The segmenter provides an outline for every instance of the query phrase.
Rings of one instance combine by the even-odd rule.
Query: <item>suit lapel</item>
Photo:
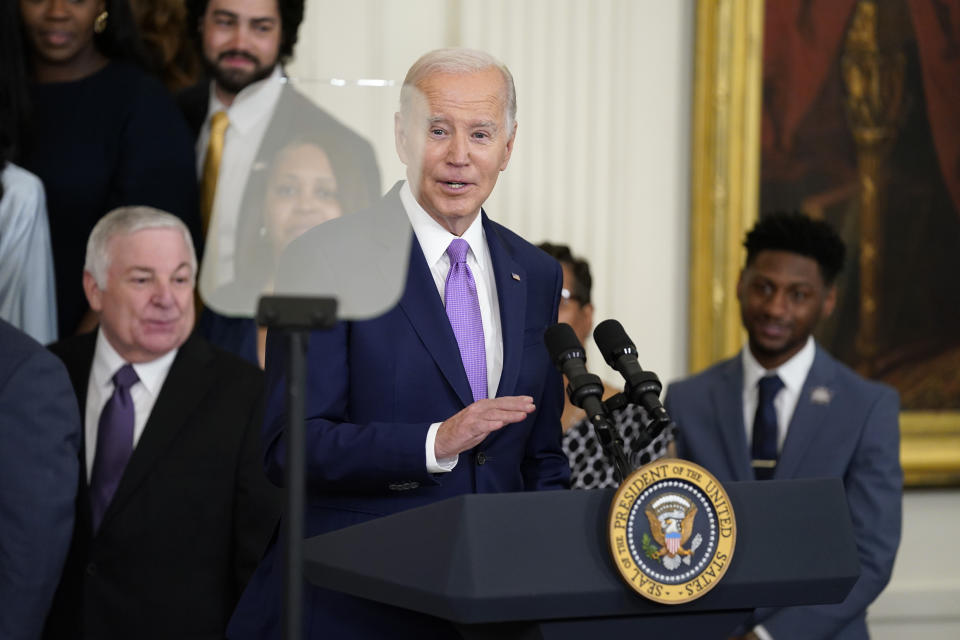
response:
[[[424,255],[415,235],[411,234],[411,247],[409,259],[407,283],[399,305],[445,378],[454,390],[465,407],[473,402],[472,392],[462,362],[457,342]]]
[[[412,243],[409,259],[407,284],[399,303],[421,340],[448,382],[453,388],[465,407],[473,402],[473,397],[453,331],[421,248],[411,230]],[[515,388],[520,369],[526,304],[526,273],[512,257],[485,213],[481,212],[485,238],[491,257],[499,304],[503,345],[503,367],[496,395],[509,395]],[[399,190],[395,188],[386,198],[393,196]],[[402,212],[402,203],[395,203]]]
[[[830,417],[833,374],[834,368],[830,358],[818,345],[814,361],[805,381],[793,415],[788,430],[774,476],[775,479],[788,479],[794,476],[818,430],[831,423]]]
[[[76,338],[71,344],[75,347],[70,353],[56,352],[61,356],[67,370],[77,397],[82,428],[80,440],[78,485],[75,529],[88,536],[92,528],[92,521],[89,494],[86,457],[86,403],[90,376],[96,345],[97,331]]]
[[[743,481],[754,479],[749,450],[747,444],[743,413],[742,395],[743,377],[742,362],[739,355],[727,361],[723,368],[720,384],[712,389],[713,398],[720,434],[734,480]]]
[[[106,526],[112,515],[122,509],[175,437],[186,425],[190,416],[215,381],[210,370],[212,355],[208,347],[196,337],[192,336],[181,347],[164,382],[141,436],[130,458],[113,499],[104,515],[102,526]]]
[[[496,229],[484,212],[481,212],[486,241],[490,252],[500,311],[503,355],[503,366],[496,396],[513,395],[520,370],[523,346],[527,288],[525,270],[515,261],[502,241]]]

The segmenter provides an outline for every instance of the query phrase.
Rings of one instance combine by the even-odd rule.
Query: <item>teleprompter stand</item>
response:
[[[451,620],[466,639],[509,638],[553,640],[598,637],[641,637],[636,634],[668,632],[676,637],[725,638],[755,608],[842,602],[861,571],[852,527],[840,479],[727,483],[725,487],[737,519],[737,542],[727,574],[703,597],[681,605],[664,605],[642,598],[622,581],[610,557],[607,526],[613,490],[463,495],[312,538],[305,542],[306,578],[316,585]]]
[[[305,496],[305,416],[306,354],[310,331],[332,328],[336,322],[337,301],[333,298],[306,297],[265,296],[260,298],[256,319],[257,323],[270,329],[284,331],[288,339],[289,348],[287,378],[287,408],[285,480],[286,498],[283,535],[284,553],[284,592],[283,637],[289,640],[302,640],[303,549]]]

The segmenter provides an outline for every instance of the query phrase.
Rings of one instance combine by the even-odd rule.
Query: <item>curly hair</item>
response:
[[[845,246],[843,241],[832,227],[824,220],[815,220],[800,212],[771,212],[761,216],[755,226],[747,234],[743,245],[747,251],[746,266],[750,266],[761,251],[769,250],[793,252],[814,259],[818,264],[825,284],[832,285],[844,265],[845,253]]]
[[[592,279],[589,264],[585,259],[575,257],[568,246],[544,242],[536,246],[556,259],[560,263],[569,267],[574,279],[571,296],[581,304],[586,305],[591,303]]]
[[[294,49],[298,39],[298,29],[303,19],[305,0],[276,0],[281,24],[281,40],[278,59],[281,64],[285,64],[293,54]],[[209,0],[186,0],[188,16],[188,24],[199,25],[206,12]],[[190,29],[198,47],[202,48],[198,29]]]

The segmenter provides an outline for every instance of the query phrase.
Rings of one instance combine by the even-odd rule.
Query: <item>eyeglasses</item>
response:
[[[570,290],[566,288],[561,288],[561,304],[572,302],[575,302],[581,306],[585,304],[579,297],[573,294]]]

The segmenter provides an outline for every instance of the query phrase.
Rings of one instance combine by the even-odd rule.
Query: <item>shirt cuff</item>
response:
[[[453,470],[458,462],[458,456],[437,460],[435,453],[435,442],[437,433],[442,422],[432,423],[428,431],[426,439],[426,465],[428,473],[445,473]]]
[[[757,625],[752,630],[760,640],[774,640],[768,631],[761,625]]]

